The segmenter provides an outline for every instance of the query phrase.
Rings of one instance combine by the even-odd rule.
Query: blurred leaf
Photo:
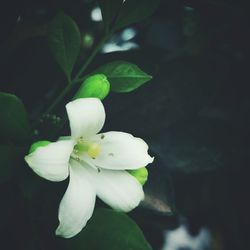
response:
[[[17,96],[10,94],[2,92],[0,92],[0,115],[1,113],[0,120],[0,138],[4,139],[8,141],[14,141],[16,142],[25,141],[28,137],[30,130],[30,125],[28,121],[28,117],[23,103],[22,102]]]
[[[19,152],[17,148],[11,145],[0,145],[0,183],[3,182],[8,181],[12,174],[14,166],[15,168],[17,157],[18,159]]]
[[[118,250],[116,249],[123,250],[133,249],[136,250],[150,250],[152,249],[146,240],[142,232],[135,222],[131,219],[125,214],[108,209],[97,208],[94,213],[87,225],[78,235],[71,239],[63,240],[61,241],[63,249],[68,250],[74,249],[75,250],[81,250],[85,249],[92,250]]]
[[[51,22],[48,29],[48,44],[51,51],[55,59],[62,69],[66,75],[69,80],[72,70],[78,56],[80,49],[81,37],[79,29],[77,25],[73,19],[61,12],[56,15],[56,16]]]
[[[158,214],[164,215],[168,215],[168,216],[172,215],[176,212],[175,205],[174,188],[172,178],[168,168],[164,164],[164,163],[161,159],[160,155],[158,155],[154,152],[151,153],[155,156],[154,164],[148,167],[149,177],[147,182],[144,187],[145,197],[141,204],[141,206],[150,210]]]
[[[98,68],[94,73],[101,73],[107,76],[111,86],[111,90],[115,92],[131,92],[150,80],[151,80],[152,77],[144,72],[136,65],[135,64],[124,61],[115,61],[110,63],[109,63]]]
[[[123,0],[100,0],[99,3],[99,4],[101,8],[102,15],[103,21],[107,32],[109,30],[119,12],[120,9],[123,3]]]
[[[123,4],[120,12],[117,18],[115,25],[115,30],[122,28],[131,24],[142,20],[145,19],[153,14],[159,5],[159,4],[161,0],[136,0],[138,1],[130,0],[126,0]]]

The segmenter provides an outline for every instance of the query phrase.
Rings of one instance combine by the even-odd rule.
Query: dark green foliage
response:
[[[136,22],[141,21],[152,15],[160,4],[161,0],[136,0],[138,1],[130,0],[126,0],[123,5],[121,10],[117,18],[117,20],[115,24],[115,30],[117,30],[129,25],[130,25]]]
[[[116,61],[109,63],[102,66],[98,68],[95,72],[96,73],[101,73],[107,76],[108,80],[110,81],[111,89],[112,91],[117,92],[130,92],[136,89],[145,83],[152,79],[152,77],[144,72],[136,65],[132,63],[124,61]]]
[[[74,238],[65,240],[61,240],[61,245],[64,250],[84,250],[86,249],[91,250],[98,250],[102,249],[113,250],[152,250],[152,249],[145,239],[142,232],[135,222],[131,219],[125,214],[108,209],[100,209],[96,209],[92,217],[85,228],[76,236]]]
[[[48,43],[52,54],[59,65],[66,75],[68,79],[70,79],[72,71],[80,50],[81,37],[79,29],[77,25],[73,19],[62,12],[59,12],[56,16],[51,22],[49,26],[48,33]]]
[[[20,155],[20,151],[17,147],[10,145],[0,145],[0,183],[8,181],[11,177],[15,168],[16,168],[19,163],[17,160]]]
[[[108,31],[111,27],[115,20],[122,6],[123,0],[100,0],[99,3],[101,8],[103,21],[105,26],[106,31]]]
[[[127,0],[124,2],[121,0],[101,0],[100,3],[101,8],[104,22],[107,30],[110,29],[117,30],[147,18],[154,13],[158,6],[161,0],[136,0],[138,1],[131,0]]]
[[[30,131],[30,126],[25,108],[23,102],[16,96],[11,94],[0,92],[0,137],[3,141],[10,142],[24,142],[28,138]]]

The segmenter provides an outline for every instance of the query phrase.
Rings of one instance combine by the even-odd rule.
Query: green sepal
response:
[[[146,167],[143,167],[138,169],[132,170],[128,170],[128,172],[138,180],[142,186],[145,184],[148,178],[148,169],[147,171]]]
[[[44,140],[42,141],[38,141],[32,144],[29,150],[29,154],[34,152],[37,148],[46,146],[52,142]]]
[[[109,94],[110,90],[110,84],[107,78],[104,74],[96,74],[87,78],[82,84],[80,88],[77,92],[73,98],[73,99],[84,98],[93,97],[98,98],[101,100],[102,100]]]

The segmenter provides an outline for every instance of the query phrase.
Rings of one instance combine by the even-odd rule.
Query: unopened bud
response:
[[[75,96],[73,98],[74,100],[80,98],[84,98],[95,97],[101,99],[99,100],[103,100],[109,93],[110,89],[110,84],[106,76],[102,74],[96,74],[87,78],[82,84],[80,88],[77,92]]]
[[[129,173],[133,176],[139,181],[141,185],[144,185],[146,182],[148,178],[148,172],[146,168],[144,167],[141,168],[133,170],[128,170]]]
[[[29,150],[29,154],[34,152],[37,148],[46,146],[52,142],[48,141],[44,140],[45,141],[38,141],[32,144]]]

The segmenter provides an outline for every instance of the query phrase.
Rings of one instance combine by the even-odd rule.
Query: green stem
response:
[[[74,84],[82,82],[87,77],[82,77],[83,74],[98,52],[101,48],[105,42],[113,33],[113,31],[111,31],[107,34],[101,39],[99,43],[90,55],[87,60],[79,71],[76,75],[73,80],[69,79],[68,80],[68,84],[57,97],[47,109],[41,116],[42,117],[43,117],[53,111],[54,109],[60,102],[71,89]],[[34,129],[38,126],[39,122],[39,120],[38,120],[32,124],[32,128]]]
[[[96,55],[97,53],[111,34],[107,34],[109,35],[104,36],[101,40],[97,47],[96,47],[88,58],[84,65],[83,66],[79,71],[75,77],[72,82],[74,83],[78,82],[81,78],[82,74],[84,73],[86,69],[89,65],[93,59]]]
[[[50,113],[56,106],[67,93],[71,88],[72,85],[71,80],[70,82],[62,91],[53,102],[41,116],[41,118],[45,116],[45,115]],[[32,128],[34,129],[38,126],[39,122],[39,119],[32,124]]]
[[[50,113],[65,96],[71,89],[74,84],[77,83],[78,83],[84,79],[86,78],[81,76],[94,58],[100,49],[108,38],[110,37],[111,33],[109,33],[102,38],[98,45],[93,51],[90,55],[87,60],[79,71],[75,77],[72,81],[69,78],[68,83],[68,84],[62,91],[58,96],[52,103],[48,108],[42,115],[42,117],[47,114]],[[38,124],[36,123],[35,122],[34,127]]]
[[[44,113],[43,116],[51,112],[61,100],[68,92],[71,88],[72,87],[72,83],[70,82],[62,91],[53,102]]]

